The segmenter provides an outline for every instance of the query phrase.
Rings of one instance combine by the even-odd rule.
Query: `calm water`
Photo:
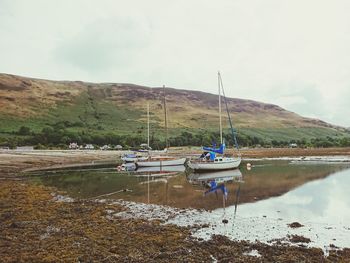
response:
[[[207,239],[213,234],[220,234],[232,239],[267,242],[278,239],[288,239],[289,235],[301,235],[312,239],[308,245],[323,248],[326,252],[332,243],[339,247],[350,247],[350,163],[314,163],[281,161],[255,161],[251,170],[246,170],[246,164],[242,164],[240,170],[227,171],[219,173],[203,174],[189,174],[184,171],[184,167],[177,167],[180,171],[153,171],[119,172],[114,169],[105,169],[51,172],[33,176],[33,180],[48,186],[53,186],[68,193],[71,197],[120,199],[138,202],[128,204],[133,216],[165,219],[166,215],[158,211],[158,207],[144,205],[141,203],[162,204],[180,208],[197,208],[201,210],[187,210],[175,213],[175,217],[169,218],[168,222],[183,226],[202,224],[209,224],[208,228],[199,228],[193,235]],[[207,183],[213,180],[224,183],[228,190],[228,197],[226,203],[221,190],[204,195],[208,188]],[[291,229],[287,224],[297,221],[305,227]],[[124,216],[129,216],[127,212]]]
[[[150,170],[140,170],[132,172],[121,172],[113,168],[72,171],[48,172],[35,176],[34,180],[48,186],[53,186],[68,193],[71,197],[92,198],[105,198],[120,199],[145,203],[162,204],[180,208],[195,208],[212,210],[223,206],[222,192],[204,194],[208,189],[207,183],[212,180],[224,182],[228,190],[228,197],[225,203],[226,207],[239,204],[256,202],[268,199],[264,202],[257,202],[263,204],[260,209],[266,213],[268,206],[275,206],[278,211],[283,210],[283,207],[287,206],[298,211],[306,210],[312,213],[322,213],[327,202],[333,202],[332,208],[348,208],[347,202],[350,198],[350,191],[346,190],[350,182],[350,164],[311,163],[293,163],[286,161],[252,161],[253,166],[251,170],[246,170],[246,164],[242,164],[240,170],[227,171],[217,173],[189,174],[184,171],[184,167],[170,167],[168,171]],[[273,197],[284,195],[283,202],[274,203]]]

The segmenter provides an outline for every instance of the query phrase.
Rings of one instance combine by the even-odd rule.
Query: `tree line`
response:
[[[111,133],[102,134],[89,131],[72,132],[67,130],[64,125],[56,125],[44,128],[39,132],[33,132],[29,127],[23,126],[21,127],[9,137],[4,137],[0,138],[0,145],[13,147],[25,145],[33,145],[39,148],[67,148],[70,142],[74,142],[80,145],[87,144],[91,144],[100,146],[105,145],[121,145],[127,149],[137,148],[141,143],[145,143],[147,140],[144,136],[138,135],[123,135]],[[299,147],[350,147],[350,137],[341,137],[337,138],[331,137],[306,139],[304,138],[296,140],[270,140],[255,136],[250,136],[240,132],[237,137],[240,147],[288,147],[292,144],[296,144]],[[168,145],[173,146],[199,146],[219,144],[219,132],[214,132],[192,133],[184,130],[180,135],[170,137],[168,141]],[[160,139],[153,134],[150,139],[150,144],[153,149],[162,149],[166,146],[164,138]],[[232,147],[233,141],[231,133],[224,133],[223,136],[227,145]]]

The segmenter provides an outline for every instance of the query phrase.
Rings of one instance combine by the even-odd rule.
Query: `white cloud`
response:
[[[32,1],[16,0],[8,1],[0,0],[0,33],[2,37],[0,44],[0,71],[16,74],[53,79],[79,79],[89,81],[103,81],[126,82],[154,86],[166,85],[179,88],[194,89],[216,93],[216,72],[221,69],[227,95],[276,103],[302,115],[313,116],[338,124],[350,126],[349,108],[343,98],[349,95],[350,69],[350,18],[348,14],[350,2],[346,0],[325,1],[277,0],[233,0],[210,1],[196,0],[162,1],[158,0],[142,1],[84,0],[68,1],[36,0]]]

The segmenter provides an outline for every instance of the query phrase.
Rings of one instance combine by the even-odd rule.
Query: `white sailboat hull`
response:
[[[154,167],[169,166],[184,165],[186,161],[186,158],[179,158],[181,159],[167,160],[159,160],[141,161],[137,162],[137,166],[140,167]]]
[[[223,160],[219,162],[213,162],[207,161],[209,162],[203,161],[190,161],[187,163],[188,167],[196,171],[213,171],[226,170],[233,169],[237,168],[240,164],[241,162],[241,158],[239,157],[237,158],[223,158]]]

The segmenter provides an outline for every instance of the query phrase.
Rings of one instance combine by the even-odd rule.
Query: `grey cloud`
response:
[[[114,67],[124,67],[130,65],[134,60],[140,54],[141,50],[148,46],[150,33],[147,24],[130,19],[124,19],[110,18],[112,19],[99,20],[87,26],[79,33],[73,37],[63,42],[56,50],[56,58],[64,63],[68,63],[79,68],[92,73],[105,70]]]
[[[271,87],[268,93],[271,97],[273,102],[289,110],[297,113],[301,113],[305,116],[314,117],[319,116],[325,117],[327,114],[327,105],[326,101],[316,84],[311,84],[299,81],[291,81],[277,86]]]
[[[346,127],[350,128],[350,102],[349,104],[350,98],[350,83],[345,90],[339,92],[337,97],[337,101],[333,104],[331,106],[333,109],[332,114],[333,112],[333,116],[332,121],[333,121],[339,125],[342,125]]]
[[[7,0],[1,0],[0,3],[0,13],[1,15],[5,15],[9,14],[9,13],[11,9],[10,10],[10,5],[11,1]]]
[[[350,107],[349,103],[350,97],[350,87],[340,91],[329,86],[328,92],[322,94],[316,84],[310,85],[300,83],[290,85],[281,90],[276,89],[270,94],[274,94],[276,103],[281,106],[285,107],[287,109],[303,115],[303,116],[321,119],[330,123],[346,127],[350,127]],[[332,99],[327,97],[334,97],[332,102]]]

